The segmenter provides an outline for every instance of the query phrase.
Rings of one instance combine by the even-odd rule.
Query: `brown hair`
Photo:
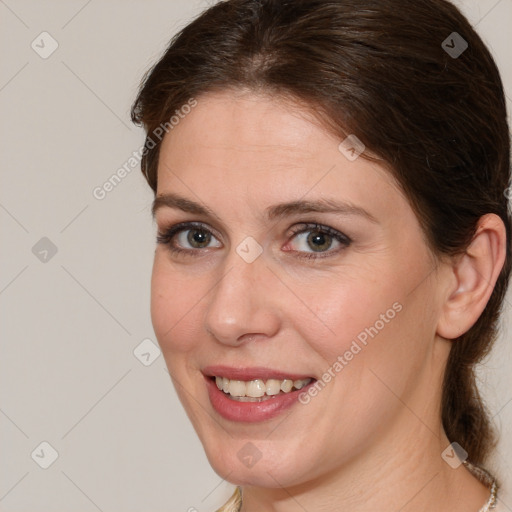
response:
[[[470,462],[482,464],[497,441],[493,428],[476,386],[474,367],[490,350],[497,333],[497,323],[511,269],[511,222],[505,192],[509,184],[510,144],[503,87],[497,67],[486,46],[457,8],[445,0],[229,0],[212,6],[175,36],[159,62],[146,75],[132,110],[132,121],[143,124],[148,135],[142,161],[142,171],[156,195],[159,142],[150,135],[191,99],[207,92],[232,88],[260,90],[293,98],[311,107],[340,138],[354,133],[371,151],[383,160],[401,185],[421,223],[428,242],[437,254],[454,255],[463,252],[471,241],[479,218],[486,213],[495,213],[505,222],[507,237],[506,261],[484,312],[472,328],[453,343],[446,368],[442,396],[442,422],[449,440],[458,442],[468,453]]]

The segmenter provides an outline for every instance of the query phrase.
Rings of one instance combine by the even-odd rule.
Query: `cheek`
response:
[[[331,421],[335,423],[337,414],[352,416],[359,428],[349,432],[338,431],[340,435],[352,436],[355,443],[363,428],[374,428],[375,417],[383,424],[402,406],[397,396],[406,401],[408,394],[417,387],[417,382],[429,364],[429,352],[435,332],[435,306],[429,298],[433,292],[426,281],[411,293],[413,278],[405,279],[394,273],[395,278],[381,279],[379,287],[367,282],[360,281],[361,286],[348,286],[341,292],[333,291],[325,296],[323,320],[334,332],[321,343],[316,343],[315,349],[327,363],[322,377],[329,385],[326,391],[334,405]],[[312,331],[309,339],[315,340]]]
[[[174,354],[189,352],[195,348],[195,344],[200,337],[192,330],[197,330],[201,325],[197,315],[201,310],[201,299],[206,295],[208,290],[206,286],[202,287],[202,281],[190,279],[186,272],[178,271],[166,260],[165,254],[155,254],[151,283],[151,317],[154,330],[159,343],[164,354],[170,352]]]
[[[428,345],[426,341],[434,336],[435,324],[428,298],[428,289],[422,286],[410,293],[415,275],[405,275],[388,269],[379,273],[379,279],[373,279],[368,275],[351,279],[335,279],[323,280],[322,293],[313,292],[314,287],[303,285],[295,290],[306,304],[314,305],[313,311],[289,312],[294,319],[295,327],[301,326],[301,336],[315,353],[321,357],[320,370],[332,373],[325,379],[336,380],[335,389],[343,383],[343,387],[373,386],[376,376],[367,370],[371,369],[391,382],[409,378],[408,372],[420,365]],[[349,379],[334,379],[332,375],[347,374],[351,373]],[[424,334],[420,340],[419,332]]]
[[[359,344],[364,347],[365,342],[388,329],[390,324],[398,314],[396,310],[399,306],[392,307],[397,298],[397,293],[392,291],[392,286],[387,293],[382,282],[375,282],[367,277],[354,276],[350,279],[342,278],[339,274],[323,278],[315,287],[310,283],[304,283],[295,291],[304,303],[312,306],[309,311],[297,311],[289,313],[296,319],[295,326],[301,325],[303,338],[319,352],[326,360],[333,361],[350,349],[353,340],[358,340]]]

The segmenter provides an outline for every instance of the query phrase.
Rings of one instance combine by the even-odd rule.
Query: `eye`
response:
[[[297,256],[310,259],[327,257],[338,253],[350,245],[352,240],[342,233],[330,227],[314,223],[303,223],[292,228],[291,239],[295,242],[287,244],[292,246],[291,252],[296,252]],[[222,247],[221,243],[209,228],[199,222],[188,222],[177,224],[157,233],[157,243],[166,245],[172,253],[195,256],[201,253],[200,249],[206,249]]]
[[[157,239],[157,243],[167,245],[170,251],[176,253],[187,253],[192,255],[199,249],[207,249],[213,247],[221,247],[222,245],[213,234],[211,230],[201,223],[193,223],[189,222],[175,225],[165,230],[158,232]],[[212,241],[216,241],[216,245],[210,245]]]
[[[296,246],[291,250],[298,252],[298,256],[308,258],[316,258],[325,257],[336,254],[350,245],[352,240],[342,233],[332,228],[314,223],[307,223],[296,226],[292,231],[292,238],[295,242],[289,245]],[[335,250],[330,250],[334,247]]]

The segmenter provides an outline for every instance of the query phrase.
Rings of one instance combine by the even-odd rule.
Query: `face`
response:
[[[236,484],[272,487],[296,485],[327,477],[365,454],[374,453],[397,433],[406,403],[430,400],[436,318],[439,313],[438,286],[433,260],[413,211],[389,173],[382,166],[338,149],[340,142],[297,105],[253,93],[225,92],[201,95],[195,106],[164,139],[160,154],[155,217],[159,235],[153,267],[151,312],[154,329],[178,394],[216,472]]]

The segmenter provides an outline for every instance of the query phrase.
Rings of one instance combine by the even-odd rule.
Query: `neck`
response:
[[[417,416],[405,407],[401,418],[397,418],[395,428],[369,448],[364,457],[360,457],[332,473],[310,482],[285,488],[266,489],[244,486],[242,511],[263,510],[271,512],[285,512],[298,510],[368,512],[397,512],[432,512],[478,512],[488,499],[490,491],[462,464],[454,470],[440,455],[450,443],[440,425],[434,427],[418,421],[418,417],[429,417],[421,414]]]

